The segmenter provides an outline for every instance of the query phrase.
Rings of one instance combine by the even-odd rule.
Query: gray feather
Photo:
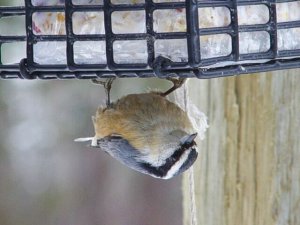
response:
[[[144,161],[143,158],[144,155],[138,150],[133,147],[128,141],[124,139],[120,136],[109,136],[97,140],[97,143],[95,147],[99,148],[106,152],[119,161],[130,168],[145,174],[158,178],[168,179],[183,172],[191,166],[196,159],[198,154],[194,147],[195,143],[196,142],[188,143],[188,147],[187,145],[183,145],[174,150],[174,153],[168,158],[166,160],[165,164],[160,166],[154,166],[149,163]],[[172,168],[184,153],[183,152],[192,150],[185,160],[180,162],[184,164],[179,164],[178,171],[174,171],[174,173],[168,176],[168,171]]]
[[[120,136],[108,136],[97,140],[97,146],[95,146],[106,152],[119,161],[130,168],[146,174],[150,174],[143,167],[142,163],[140,160],[142,157],[144,155],[137,150],[131,145],[130,145],[128,141],[124,139]]]

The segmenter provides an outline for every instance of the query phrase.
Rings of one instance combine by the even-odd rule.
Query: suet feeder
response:
[[[1,49],[0,68],[0,77],[4,79],[18,78],[25,79],[89,79],[99,77],[167,77],[172,76],[206,78],[210,78],[294,68],[300,67],[300,6],[299,1],[285,0],[184,0],[179,1],[147,0],[124,1],[110,0],[87,1],[82,5],[79,0],[58,1],[51,6],[51,1],[44,1],[50,4],[39,4],[40,0],[25,0],[25,6],[0,6],[0,20],[12,17],[20,17],[24,19],[25,32],[21,35],[3,34],[0,29],[0,45]],[[18,63],[7,63],[3,61],[4,56],[3,47],[14,43],[24,43],[26,51]],[[94,32],[77,32],[75,15],[82,16],[87,16],[91,13],[101,19],[93,25],[98,26]],[[63,27],[61,30],[53,33],[41,32],[41,27],[48,23],[42,24],[46,16],[55,15]],[[121,24],[115,19],[124,16],[135,17],[135,12],[142,17],[131,24]],[[60,43],[61,51],[55,54],[59,59],[52,61],[45,58],[47,54],[53,58],[52,54],[58,45],[42,45],[46,43]],[[78,60],[83,50],[95,58]],[[176,21],[176,13],[180,13],[181,21]],[[116,24],[125,27],[117,29]],[[135,29],[141,25],[142,29]],[[11,26],[11,30],[17,29]],[[53,26],[50,21],[49,27]]]

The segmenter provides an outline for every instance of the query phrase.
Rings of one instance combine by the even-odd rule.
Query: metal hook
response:
[[[162,56],[157,56],[159,57],[156,57],[153,63],[153,69],[154,73],[157,77],[164,78],[169,76],[170,72],[163,71],[171,67],[172,62],[171,60],[167,58]]]
[[[27,79],[29,80],[36,79],[36,75],[35,77],[34,73],[30,73],[29,68],[28,70],[27,58],[26,60],[25,58],[21,60],[19,64],[20,71],[20,75],[21,75],[23,79]]]

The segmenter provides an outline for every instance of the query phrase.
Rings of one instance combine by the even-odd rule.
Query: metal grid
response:
[[[290,2],[293,0],[267,0],[263,1],[253,0],[186,0],[185,2],[155,3],[151,0],[145,0],[145,3],[130,5],[126,4],[116,5],[111,4],[109,0],[104,0],[104,5],[75,5],[70,1],[65,1],[65,5],[57,6],[33,6],[30,0],[25,0],[25,6],[15,7],[0,7],[0,18],[25,15],[26,36],[1,36],[0,30],[0,48],[4,43],[21,42],[26,42],[27,57],[18,64],[10,65],[4,65],[0,60],[0,77],[4,79],[20,78],[25,79],[70,79],[74,78],[83,79],[89,79],[97,77],[108,77],[112,76],[123,77],[163,77],[172,76],[206,78],[222,77],[227,76],[300,67],[300,50],[288,50],[278,51],[277,30],[300,27],[300,21],[277,23],[276,12],[276,3]],[[144,64],[137,63],[127,64],[115,64],[113,56],[113,43],[117,40],[147,40],[148,61]],[[146,17],[146,34],[114,34],[112,28],[111,14],[116,11],[131,11],[134,10],[144,10]],[[33,56],[34,52],[33,45],[40,41],[66,41],[67,65],[40,65],[34,62]],[[156,33],[153,28],[153,11],[160,9],[181,9],[186,8],[186,32],[164,33]],[[34,35],[32,27],[32,15],[36,12],[65,12],[66,35]],[[74,59],[74,51],[73,46],[74,42],[86,40],[99,41],[106,41],[106,54],[107,64],[75,64]],[[105,34],[77,35],[72,31],[72,14],[78,11],[84,12],[93,11],[100,11],[104,13],[105,25]],[[232,44],[232,53],[226,56],[206,59],[201,58],[199,36],[211,34],[227,34],[231,36]],[[173,62],[163,57],[155,58],[154,47],[155,40],[164,39],[175,39],[178,38],[187,38],[188,62]],[[267,31],[270,36],[270,48],[267,52],[243,54],[239,53],[239,32],[252,32],[255,31]],[[206,7],[226,7],[230,10],[231,22],[229,26],[220,28],[199,28],[198,19],[198,8]],[[266,24],[254,25],[238,25],[237,7],[244,5],[256,5],[263,4],[268,7],[270,20]],[[264,63],[252,63],[226,66],[217,68],[212,67],[208,69],[203,67],[217,63],[229,61],[243,61],[245,60],[269,60]],[[282,57],[290,57],[285,59]]]

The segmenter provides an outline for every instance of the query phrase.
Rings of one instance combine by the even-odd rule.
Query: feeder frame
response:
[[[300,49],[278,51],[277,33],[278,29],[284,29],[300,27],[300,21],[277,23],[276,14],[276,3],[291,2],[291,0],[266,0],[262,1],[254,0],[186,0],[185,2],[155,3],[151,0],[145,0],[145,3],[132,5],[128,4],[114,5],[108,0],[104,0],[104,5],[74,5],[71,0],[66,0],[65,5],[49,6],[33,6],[30,0],[25,0],[25,6],[0,7],[0,18],[14,16],[25,16],[26,35],[20,36],[1,36],[0,30],[0,48],[4,43],[21,42],[26,42],[26,58],[21,60],[19,64],[7,65],[2,64],[0,55],[0,78],[7,79],[19,78],[24,79],[90,79],[98,77],[158,77],[162,78],[174,76],[185,77],[210,78],[287,69],[300,68]],[[148,63],[143,64],[139,63],[121,64],[115,63],[113,59],[113,43],[117,40],[147,40]],[[116,11],[133,11],[135,10],[145,10],[146,20],[146,33],[140,34],[113,34],[112,29],[111,14]],[[186,8],[186,32],[156,33],[153,28],[153,12],[158,9],[181,9]],[[36,12],[65,12],[66,35],[34,35],[32,27],[32,15]],[[33,45],[40,41],[66,41],[66,65],[41,65],[34,62],[34,50]],[[73,45],[75,41],[105,41],[107,64],[75,64],[74,59]],[[104,11],[105,34],[75,35],[72,29],[72,14],[78,11],[84,12],[93,11]],[[201,59],[200,44],[200,35],[227,34],[231,36],[232,44],[232,53],[226,56],[206,59]],[[154,41],[160,39],[187,39],[188,62],[174,62],[162,56],[155,57],[154,48]],[[198,19],[198,8],[205,7],[228,7],[231,17],[231,23],[227,27],[215,28],[199,28]],[[239,54],[239,32],[252,32],[255,31],[266,31],[270,36],[270,49],[266,52],[243,54]],[[252,25],[238,25],[237,7],[244,5],[255,5],[262,4],[269,8],[269,20],[266,24]],[[228,61],[237,62],[248,60],[268,60],[263,63],[245,63],[220,67],[213,67],[215,63]]]

